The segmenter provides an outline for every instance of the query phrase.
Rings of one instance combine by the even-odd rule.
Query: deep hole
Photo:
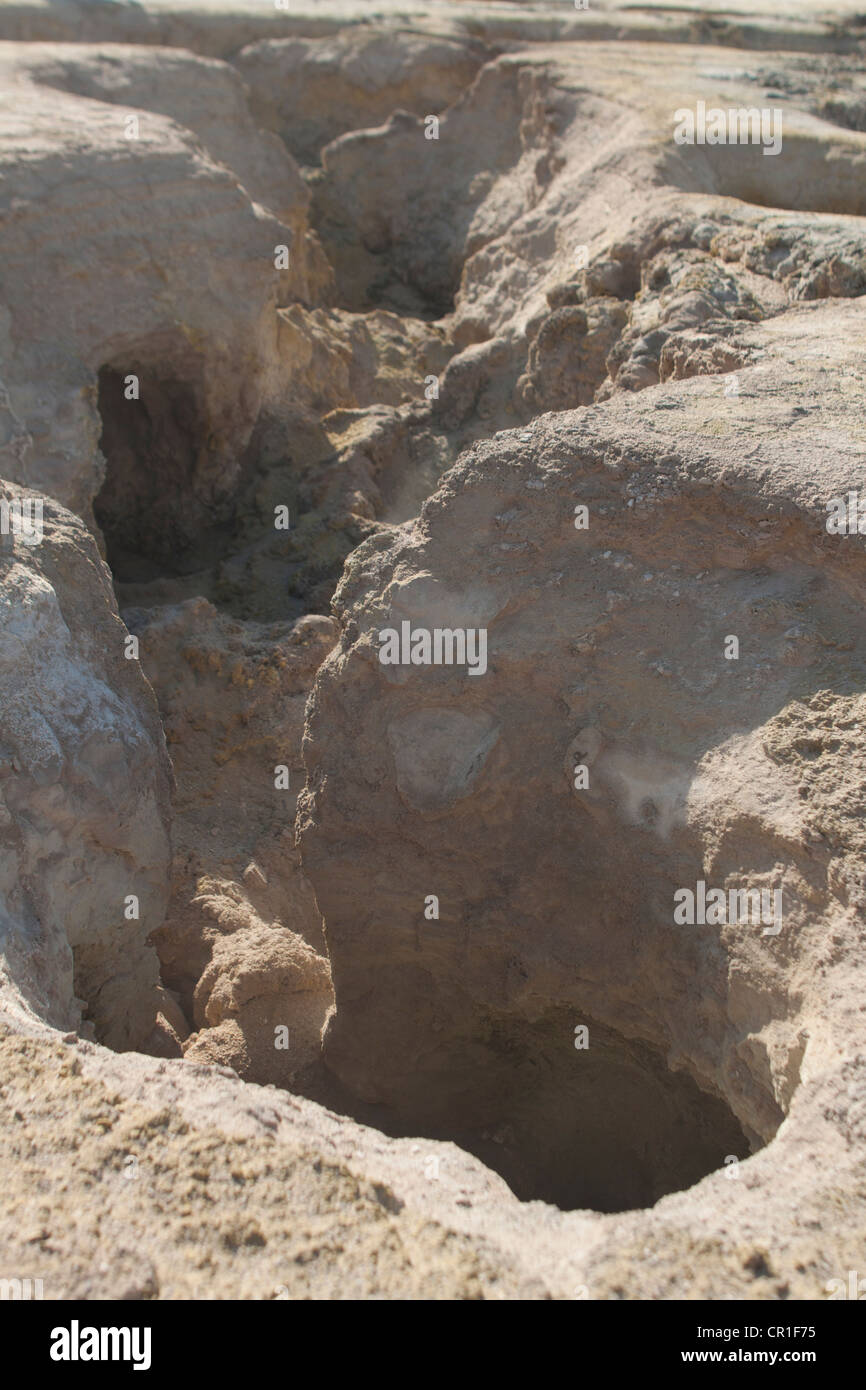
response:
[[[723,1101],[702,1091],[687,1073],[670,1071],[661,1053],[586,1018],[575,1025],[572,1013],[558,1012],[539,1024],[491,1024],[489,1047],[502,1055],[501,1079],[487,1104],[489,1117],[481,1134],[466,1132],[457,1139],[505,1178],[520,1199],[541,1199],[565,1209],[586,1208],[606,1212],[649,1206],[666,1194],[687,1188],[724,1164],[727,1156],[747,1157],[751,1148],[738,1122]],[[575,1026],[587,1028],[587,1034],[574,1034]],[[575,1048],[575,1040],[589,1043],[585,1048]]]
[[[204,568],[226,547],[232,531],[231,517],[201,499],[199,475],[205,435],[195,390],[190,383],[133,366],[122,373],[105,366],[98,376],[98,405],[103,427],[99,445],[107,463],[104,484],[94,502],[94,514],[105,539],[108,564],[119,583],[147,583],[160,577],[190,575]],[[127,399],[125,382],[133,374],[138,377],[138,399]]]
[[[289,620],[308,612],[325,614],[348,553],[364,539],[349,518],[341,528],[333,527],[326,503],[319,505],[303,492],[303,470],[328,456],[331,447],[321,427],[307,418],[260,415],[245,446],[227,464],[208,428],[199,398],[195,366],[186,365],[189,376],[125,364],[122,372],[106,365],[98,374],[98,406],[102,422],[100,447],[106,462],[105,482],[94,501],[94,514],[105,541],[106,555],[122,608],[174,602],[200,595],[237,618],[265,621]],[[291,520],[287,529],[274,529],[274,504],[286,505]],[[127,400],[125,383],[130,375],[138,376],[139,398]]]
[[[500,1174],[522,1201],[541,1200],[566,1210],[587,1209],[608,1213],[650,1206],[667,1194],[687,1189],[710,1173],[726,1167],[732,1156],[744,1161],[753,1149],[738,1120],[723,1100],[702,1090],[687,1072],[671,1071],[660,1052],[585,1017],[589,1046],[577,1049],[573,1012],[559,1010],[534,1024],[502,1018],[488,1020],[482,1037],[463,1042],[446,1073],[420,1080],[418,1105],[397,1115],[388,1106],[359,1104],[336,1083],[313,1097],[394,1137],[420,1137],[454,1142]]]

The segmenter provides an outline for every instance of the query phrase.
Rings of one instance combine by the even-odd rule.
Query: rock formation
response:
[[[866,336],[866,26],[854,7],[689,8],[397,0],[249,7],[232,0],[101,4],[0,0],[0,1046],[3,1056],[0,1278],[43,1277],[48,1298],[821,1299],[862,1255],[866,1098],[863,967],[866,663],[862,366]],[[738,135],[679,138],[677,127],[744,110]]]
[[[83,1004],[97,1039],[109,1047],[181,1054],[171,1020],[180,1012],[160,987],[158,960],[146,937],[164,917],[169,863],[170,767],[153,693],[129,654],[128,635],[118,616],[108,574],[83,523],[47,499],[4,484],[0,507],[33,523],[0,538],[1,584],[0,698],[2,702],[2,924],[7,983],[14,1004],[62,1031],[79,1026]]]
[[[864,889],[856,865],[863,768],[858,737],[865,649],[860,538],[827,535],[823,492],[841,496],[855,475],[860,396],[850,369],[862,353],[866,320],[857,300],[843,307],[805,306],[743,336],[758,364],[738,371],[738,395],[725,394],[725,377],[702,377],[609,401],[604,408],[536,417],[529,432],[504,432],[466,452],[413,523],[356,551],[334,600],[343,640],[320,670],[310,710],[301,843],[324,919],[338,998],[324,1046],[326,1061],[362,1096],[400,1108],[408,1124],[457,1133],[524,1191],[578,1206],[645,1205],[706,1169],[769,1142],[804,1082],[851,1066],[863,1045],[857,998],[836,982],[851,977]],[[405,623],[415,632],[486,632],[485,664],[383,665],[381,633]],[[724,890],[780,890],[781,916],[676,925],[675,891],[701,881]],[[589,1049],[575,1056],[574,1026],[589,1027]]]

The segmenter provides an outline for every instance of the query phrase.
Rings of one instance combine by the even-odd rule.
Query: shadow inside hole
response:
[[[191,575],[211,564],[224,551],[231,533],[231,519],[203,499],[200,479],[205,461],[205,433],[194,385],[183,380],[161,377],[157,371],[133,368],[123,373],[104,366],[98,376],[98,405],[102,423],[100,447],[107,464],[104,483],[94,502],[94,514],[105,538],[107,560],[117,583],[147,583],[158,578]],[[129,398],[129,379],[136,374],[138,398]]]
[[[483,1047],[487,1061],[480,1066],[478,1046],[471,1049],[476,1061],[475,1075],[470,1082],[455,1063],[448,1077],[424,1082],[439,1094],[439,1115],[425,1125],[419,1107],[414,1120],[387,1131],[455,1142],[500,1174],[521,1200],[541,1200],[565,1210],[587,1209],[608,1213],[651,1206],[664,1195],[689,1188],[710,1173],[724,1168],[731,1155],[744,1160],[752,1150],[740,1124],[723,1100],[702,1090],[688,1073],[670,1071],[661,1052],[587,1019],[588,1036],[574,1034],[574,1015],[559,1012],[536,1025],[502,1019],[489,1021]],[[451,1111],[445,1123],[441,1108]],[[576,1049],[575,1039],[589,1044]]]

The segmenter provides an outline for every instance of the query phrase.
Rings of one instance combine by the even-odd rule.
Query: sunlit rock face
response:
[[[253,6],[230,0],[47,4],[0,0],[0,1173],[0,1274],[32,1270],[35,1232],[48,1297],[822,1299],[862,1262],[866,1091],[861,948],[864,882],[864,363],[866,97],[862,15],[771,5],[749,16],[593,0],[593,6],[342,0]]]

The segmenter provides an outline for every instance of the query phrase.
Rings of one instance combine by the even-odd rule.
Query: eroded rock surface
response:
[[[0,0],[0,507],[42,501],[47,530],[37,545],[0,526],[0,878],[3,1209],[0,1271],[46,1278],[46,1297],[818,1298],[860,1260],[864,1222],[863,849],[863,538],[826,531],[827,500],[862,488],[866,137],[863,20],[854,3],[689,8],[400,0],[294,0],[289,10],[222,0],[95,4]],[[675,112],[698,101],[781,113],[782,146],[675,143]],[[472,668],[381,665],[378,633],[404,625],[485,633]],[[767,920],[675,923],[674,893],[699,885],[769,895]]]
[[[335,599],[343,638],[320,672],[310,710],[306,756],[310,776],[300,819],[305,861],[323,911],[338,1000],[325,1040],[326,1061],[364,1098],[397,1108],[406,1125],[456,1133],[523,1191],[586,1207],[648,1204],[702,1165],[715,1168],[772,1140],[798,1089],[860,1064],[864,1032],[855,980],[862,946],[863,879],[856,866],[865,771],[859,749],[866,665],[861,538],[827,534],[825,498],[862,484],[859,361],[866,320],[860,303],[799,308],[744,336],[759,364],[740,370],[736,396],[714,377],[656,387],[587,412],[538,417],[529,431],[501,434],[466,453],[413,523],[356,551]],[[407,623],[411,632],[486,631],[486,664],[382,664],[383,633]],[[702,883],[724,890],[778,890],[781,916],[677,926],[675,891]],[[587,1025],[590,1048],[575,1052],[573,1033]],[[372,893],[364,868],[379,865]]]
[[[299,863],[292,832],[296,800],[304,781],[300,753],[306,697],[316,669],[336,641],[332,619],[310,616],[280,625],[246,624],[225,618],[203,599],[157,610],[127,612],[127,620],[140,638],[143,666],[157,693],[175,776],[171,894],[166,917],[154,934],[165,984],[176,993],[193,1033],[185,1047],[187,1055],[233,1067],[243,1076],[265,1083],[288,1084],[318,1059],[321,1028],[332,1001],[328,962],[324,959],[320,915]],[[284,1047],[275,1048],[275,1029],[288,1029]]]
[[[61,1030],[79,1027],[83,1007],[91,1030],[108,1047],[180,1054],[180,1045],[172,1023],[179,1011],[160,986],[158,960],[146,937],[164,919],[167,891],[170,768],[155,701],[136,661],[127,659],[124,627],[118,616],[109,576],[83,523],[51,501],[3,484],[0,504],[29,508],[30,527],[0,537],[0,837],[2,872],[0,899],[4,984],[17,1005]]]

